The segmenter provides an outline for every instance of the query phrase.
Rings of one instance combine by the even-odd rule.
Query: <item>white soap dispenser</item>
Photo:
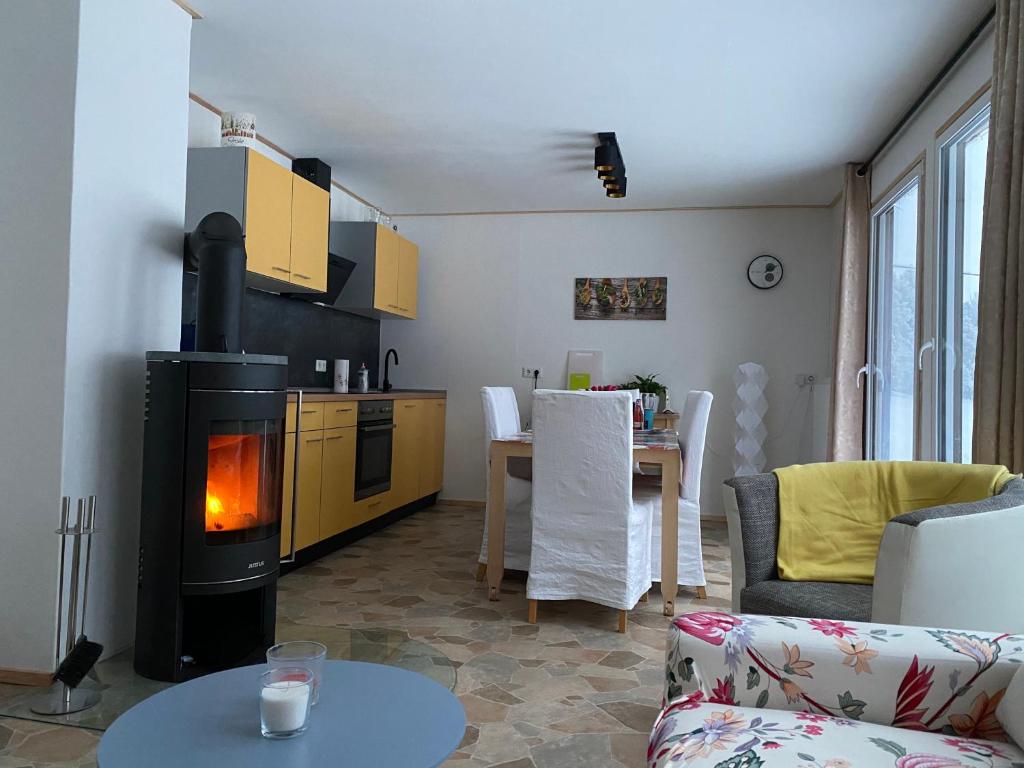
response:
[[[358,371],[358,391],[361,393],[367,393],[369,390],[369,372],[364,361]]]

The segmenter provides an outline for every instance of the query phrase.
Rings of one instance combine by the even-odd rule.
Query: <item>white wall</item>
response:
[[[769,467],[818,458],[823,436],[815,436],[813,406],[827,407],[827,388],[797,389],[796,373],[828,373],[835,238],[833,215],[828,209],[760,209],[662,213],[477,216],[398,219],[400,232],[420,245],[419,318],[415,321],[383,320],[381,350],[396,346],[402,363],[392,376],[396,386],[445,387],[449,392],[444,498],[481,500],[484,495],[483,427],[479,388],[485,385],[515,385],[524,415],[528,413],[531,382],[519,377],[522,365],[542,368],[541,387],[564,387],[568,349],[604,349],[606,383],[619,383],[634,373],[659,372],[678,410],[688,389],[710,389],[715,395],[705,460],[703,506],[705,514],[721,514],[720,482],[732,474],[732,375],[739,362],[759,361],[769,370]],[[573,320],[573,278],[584,276],[665,275],[670,279],[666,322]],[[784,263],[785,279],[777,289],[759,292],[745,280],[748,260],[762,253],[776,254]]]
[[[59,513],[68,255],[75,78],[78,29],[77,5],[59,0],[0,4],[0,137],[0,259],[4,274],[0,287],[0,509],[0,668],[52,669],[58,545],[54,531]]]
[[[188,147],[220,147],[220,117],[196,102],[190,101],[188,121]],[[332,185],[331,190],[331,221],[365,221],[366,206],[350,195]],[[271,159],[287,168],[291,169],[291,160],[276,150],[261,141],[257,140],[257,150]],[[259,126],[259,115],[257,115],[257,129]],[[331,174],[337,178],[337,173]]]
[[[127,5],[100,0],[82,0],[81,9],[72,204],[62,490],[72,497],[97,494],[99,534],[95,537],[87,630],[111,652],[128,646],[134,633],[141,483],[146,350],[178,349],[181,317],[182,238],[184,217],[189,58],[191,17],[168,0],[141,0]],[[127,105],[132,107],[123,119],[110,119]]]

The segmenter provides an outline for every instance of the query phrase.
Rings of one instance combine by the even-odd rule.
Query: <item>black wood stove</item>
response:
[[[241,293],[244,289],[245,255],[237,222],[225,214],[212,214],[190,237],[191,250],[199,265],[197,352],[147,352],[147,386],[134,669],[153,680],[179,681],[216,670],[262,661],[266,649],[274,643],[279,562],[287,373],[286,357],[241,354],[239,337]]]

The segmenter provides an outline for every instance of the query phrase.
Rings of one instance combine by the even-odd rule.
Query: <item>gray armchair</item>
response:
[[[1009,480],[999,494],[979,501],[927,508],[894,517],[885,527],[876,564],[874,585],[779,580],[776,564],[779,518],[777,477],[772,473],[729,478],[723,488],[732,560],[732,608],[734,612],[932,626],[1024,631],[1024,603],[1016,593],[1024,579],[1024,560],[1020,553],[1020,542],[1024,540],[1024,479]]]

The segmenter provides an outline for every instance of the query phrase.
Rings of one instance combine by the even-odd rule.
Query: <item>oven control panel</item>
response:
[[[390,400],[368,400],[359,402],[358,419],[359,422],[368,422],[391,421],[393,417],[394,401]]]

